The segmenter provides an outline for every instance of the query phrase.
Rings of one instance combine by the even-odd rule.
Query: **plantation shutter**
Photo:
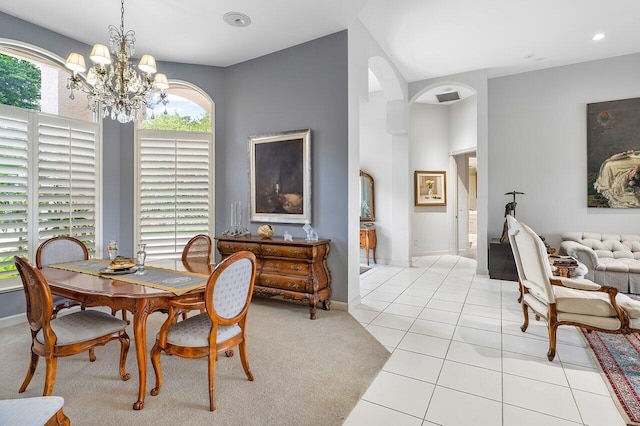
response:
[[[95,246],[96,196],[96,142],[97,124],[56,117],[40,116],[38,124],[38,232],[40,241],[59,235],[71,235],[83,241],[91,251]]]
[[[183,248],[189,239],[199,233],[208,234],[212,228],[210,218],[213,202],[212,176],[210,172],[212,157],[212,133],[206,133],[146,130],[138,130],[138,143],[138,228],[140,235],[140,242],[147,244],[146,249],[148,258],[152,259],[180,257]]]
[[[25,256],[35,263],[35,253],[40,242],[53,236],[70,234],[84,242],[91,253],[96,249],[96,208],[98,189],[97,143],[99,126],[95,123],[59,117],[0,104],[0,279],[18,276],[13,259],[15,255]]]
[[[0,110],[0,279],[18,275],[14,265],[13,256],[28,256],[28,176],[29,172],[28,143],[29,130],[28,113],[16,108],[5,107]]]

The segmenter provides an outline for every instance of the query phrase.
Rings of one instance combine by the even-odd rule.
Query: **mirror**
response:
[[[374,181],[371,175],[366,173],[361,170],[360,173],[360,222],[375,221],[374,198]]]

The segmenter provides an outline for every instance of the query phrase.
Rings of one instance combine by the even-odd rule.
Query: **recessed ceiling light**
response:
[[[592,38],[593,41],[597,41],[601,40],[605,38],[605,34],[601,33],[596,33]]]
[[[232,26],[239,27],[247,27],[251,23],[251,19],[246,15],[242,13],[238,12],[229,12],[224,15],[223,20]]]

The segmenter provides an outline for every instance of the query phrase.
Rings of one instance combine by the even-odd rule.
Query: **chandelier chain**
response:
[[[124,33],[124,0],[121,0],[121,31],[123,35]]]

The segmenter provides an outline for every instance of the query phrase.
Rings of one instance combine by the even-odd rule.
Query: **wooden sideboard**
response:
[[[310,319],[316,319],[316,306],[321,302],[324,310],[330,310],[331,282],[331,276],[326,260],[330,250],[330,239],[323,239],[316,241],[307,241],[303,239],[295,239],[291,241],[285,241],[280,237],[269,238],[249,237],[216,237],[217,248],[223,259],[238,251],[247,250],[252,252],[256,255],[258,267],[254,290],[254,294],[270,297],[275,296],[302,301],[308,300],[310,308]]]
[[[369,251],[373,249],[373,259],[374,263],[377,263],[376,257],[376,253],[377,241],[376,232],[375,228],[370,227],[366,228],[360,228],[360,248],[365,249],[366,255],[366,261],[369,266]]]

